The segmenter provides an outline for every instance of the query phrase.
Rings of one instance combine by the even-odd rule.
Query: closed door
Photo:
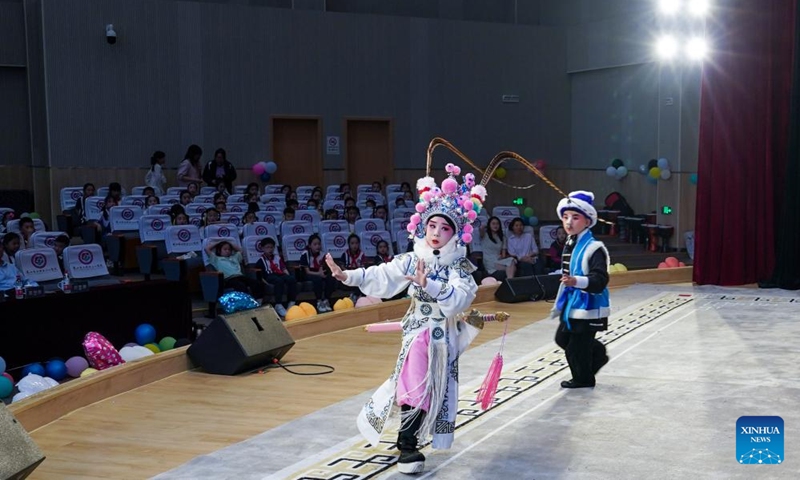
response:
[[[270,183],[290,184],[294,187],[302,185],[316,185],[321,186],[323,177],[322,150],[321,145],[322,139],[321,122],[319,118],[299,118],[273,117],[271,123],[272,137],[272,159],[279,166]]]
[[[354,189],[357,184],[370,184],[375,181],[381,182],[384,186],[393,180],[393,155],[392,124],[390,119],[346,119],[345,124],[346,169],[348,181]]]

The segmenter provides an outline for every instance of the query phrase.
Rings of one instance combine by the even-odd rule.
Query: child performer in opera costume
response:
[[[609,361],[605,346],[595,338],[595,332],[607,330],[610,307],[607,285],[609,280],[608,269],[610,257],[603,243],[595,239],[590,230],[597,222],[597,213],[593,204],[594,196],[591,192],[575,191],[558,203],[557,212],[568,236],[562,255],[562,277],[555,304],[552,311],[552,317],[561,319],[554,340],[564,350],[573,378],[560,384],[564,388],[595,387],[595,374]]]
[[[343,272],[328,254],[326,259],[334,277],[346,285],[360,288],[364,294],[388,299],[407,289],[412,303],[401,322],[403,330],[402,345],[394,371],[387,381],[375,392],[363,408],[357,420],[358,429],[372,445],[377,445],[392,413],[400,407],[401,425],[397,443],[400,453],[398,468],[401,473],[420,473],[424,468],[424,455],[419,452],[418,445],[432,435],[432,448],[447,449],[453,443],[458,395],[458,358],[484,326],[481,316],[460,316],[468,309],[476,296],[477,286],[471,274],[477,268],[466,259],[466,244],[471,243],[474,221],[486,195],[484,186],[475,184],[474,174],[467,174],[462,185],[458,184],[459,167],[449,164],[445,167],[450,176],[443,181],[440,190],[432,177],[424,177],[417,182],[420,199],[408,228],[414,239],[414,252],[397,255],[389,263]]]

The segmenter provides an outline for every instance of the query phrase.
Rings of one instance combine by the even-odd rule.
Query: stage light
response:
[[[656,46],[656,50],[659,56],[663,59],[670,59],[674,57],[677,52],[678,48],[678,44],[674,37],[670,36],[664,36],[658,40]]]
[[[708,50],[708,46],[704,38],[698,37],[694,38],[690,39],[686,46],[686,54],[690,59],[695,60],[702,60],[706,55]]]
[[[659,0],[659,8],[662,13],[670,15],[677,13],[680,7],[680,0]]]
[[[689,4],[689,12],[693,15],[698,17],[703,16],[707,14],[710,8],[710,4],[709,0],[692,0]]]

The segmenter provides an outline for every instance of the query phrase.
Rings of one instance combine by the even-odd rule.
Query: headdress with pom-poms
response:
[[[419,179],[417,183],[417,190],[419,194],[419,200],[415,207],[417,213],[413,214],[407,228],[411,237],[425,238],[425,226],[429,218],[434,215],[440,215],[449,219],[455,227],[457,236],[461,245],[470,244],[473,238],[473,223],[483,206],[487,194],[485,186],[475,184],[475,177],[471,172],[463,176],[463,183],[459,183],[458,177],[461,173],[461,168],[449,162],[445,167],[448,177],[442,181],[441,186],[437,186],[435,180],[429,175]]]

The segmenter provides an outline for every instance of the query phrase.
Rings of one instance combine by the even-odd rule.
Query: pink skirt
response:
[[[418,407],[427,412],[429,410],[430,400],[425,394],[425,384],[428,368],[428,357],[430,337],[430,331],[426,329],[417,335],[413,341],[407,354],[397,382],[396,395],[396,405],[408,405],[412,407]]]

